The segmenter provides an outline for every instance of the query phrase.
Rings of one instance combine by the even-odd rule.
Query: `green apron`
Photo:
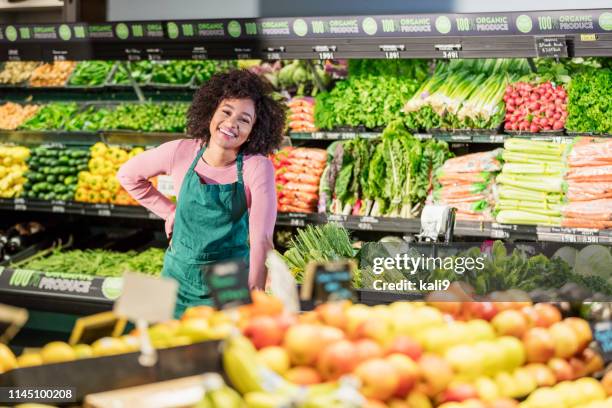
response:
[[[248,212],[242,172],[243,161],[242,154],[238,154],[236,161],[237,169],[237,182],[229,184],[204,184],[194,169],[206,149],[204,145],[199,151],[183,180],[178,197],[171,243],[165,254],[162,276],[178,280],[179,286],[175,311],[175,318],[179,318],[187,307],[199,305],[213,305],[212,296],[203,278],[202,267],[221,261],[231,259],[243,259],[248,266],[249,260],[248,229]]]

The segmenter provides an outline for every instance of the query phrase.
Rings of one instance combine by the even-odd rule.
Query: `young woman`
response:
[[[229,259],[244,259],[249,265],[249,287],[263,289],[266,281],[265,259],[267,251],[273,247],[272,240],[277,208],[273,165],[266,156],[280,144],[285,121],[285,107],[273,99],[271,86],[255,74],[242,70],[235,70],[214,76],[196,92],[187,117],[187,130],[190,137],[166,143],[136,156],[122,166],[117,176],[122,186],[145,207],[165,220],[166,233],[171,240],[165,256],[162,275],[176,279],[180,283],[175,316],[180,316],[188,306],[212,303],[211,295],[202,277],[202,266]],[[177,199],[176,205],[151,185],[148,179],[159,174],[171,175]]]

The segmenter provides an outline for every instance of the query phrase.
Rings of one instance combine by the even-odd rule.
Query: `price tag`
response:
[[[318,54],[318,58],[322,60],[329,59],[334,59],[334,53],[337,51],[337,47],[333,45],[330,46],[326,45],[319,45],[313,47],[313,51]]]
[[[419,236],[433,240],[437,240],[439,236],[444,234],[446,231],[446,227],[450,213],[450,207],[446,205],[426,205],[423,210],[421,216],[421,232]]]
[[[405,45],[380,45],[379,48],[384,54],[385,59],[399,59],[401,56],[400,52],[405,50]]]
[[[66,210],[65,206],[61,205],[53,205],[51,209],[53,213],[65,213]]]
[[[539,57],[552,57],[557,58],[568,57],[567,42],[566,38],[563,36],[536,36],[535,39],[536,55]]]
[[[24,204],[17,204],[17,202],[14,206],[14,210],[19,211],[27,211],[27,206]]]
[[[290,220],[290,224],[291,226],[300,227],[304,227],[305,225],[305,220],[303,219],[291,218]]]
[[[504,136],[502,135],[490,135],[489,139],[491,143],[503,143],[504,141]]]
[[[82,344],[90,344],[99,339],[105,337],[118,337],[124,332],[127,321],[123,318],[120,318],[111,311],[88,316],[77,319],[69,340],[69,345]]]
[[[592,323],[593,336],[599,347],[602,353],[602,356],[606,364],[612,361],[612,321],[605,321],[603,322]]]
[[[97,214],[99,216],[111,217],[111,213],[110,209],[98,209]]]
[[[123,283],[122,294],[115,303],[113,311],[117,315],[133,321],[141,320],[151,323],[165,321],[172,319],[175,307],[178,284],[176,280],[164,278],[157,278],[138,273],[126,272],[123,276]]]
[[[300,308],[299,300],[296,281],[294,277],[291,273],[287,265],[276,251],[269,251],[267,256],[266,263],[270,277],[270,285],[271,293],[282,301],[284,306],[284,310],[290,313],[298,313]]]
[[[509,234],[508,232],[501,229],[492,229],[491,232],[491,237],[493,238],[500,239],[504,239],[509,238]]]
[[[0,304],[0,343],[7,343],[16,335],[26,322],[28,319],[28,311],[25,309],[2,304]]]
[[[368,231],[373,230],[373,228],[372,224],[368,223],[367,223],[362,222],[358,223],[358,228],[359,230],[363,230]]]
[[[307,265],[300,295],[302,300],[307,300],[314,299],[316,304],[332,301],[349,300],[354,300],[354,293],[352,281],[354,272],[356,268],[355,262],[351,260],[347,260],[329,263],[320,263],[312,262]]]
[[[457,59],[461,57],[462,44],[437,44],[433,46],[436,50],[441,52],[441,57],[447,59]]]
[[[235,307],[252,303],[248,282],[249,274],[248,264],[243,259],[231,260],[203,267],[202,270],[205,280],[208,284],[214,301],[217,308],[221,310],[230,309]]]

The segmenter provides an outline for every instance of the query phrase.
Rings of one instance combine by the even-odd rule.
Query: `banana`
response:
[[[246,408],[287,408],[292,406],[292,401],[288,397],[276,394],[277,393],[259,392],[252,392],[245,394]]]
[[[225,340],[223,354],[223,363],[224,369],[234,388],[242,394],[258,391],[261,392],[273,392],[278,395],[288,396],[296,393],[299,387],[287,381],[274,372],[263,365],[258,359],[256,350],[249,340],[243,336],[233,336]]]
[[[246,406],[244,401],[240,395],[234,390],[229,387],[224,385],[224,386],[218,389],[207,392],[205,398],[209,400],[211,404],[212,408],[243,408]]]

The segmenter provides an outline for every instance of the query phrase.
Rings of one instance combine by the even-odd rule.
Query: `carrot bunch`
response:
[[[319,183],[326,164],[327,154],[325,150],[314,148],[300,148],[286,147],[278,152],[271,158],[275,168],[278,202],[278,208],[280,212],[298,212],[307,213],[316,212],[318,201]]]
[[[314,98],[310,97],[294,97],[288,104],[290,112],[289,113],[289,127],[292,132],[313,132],[317,130],[314,124]]]

